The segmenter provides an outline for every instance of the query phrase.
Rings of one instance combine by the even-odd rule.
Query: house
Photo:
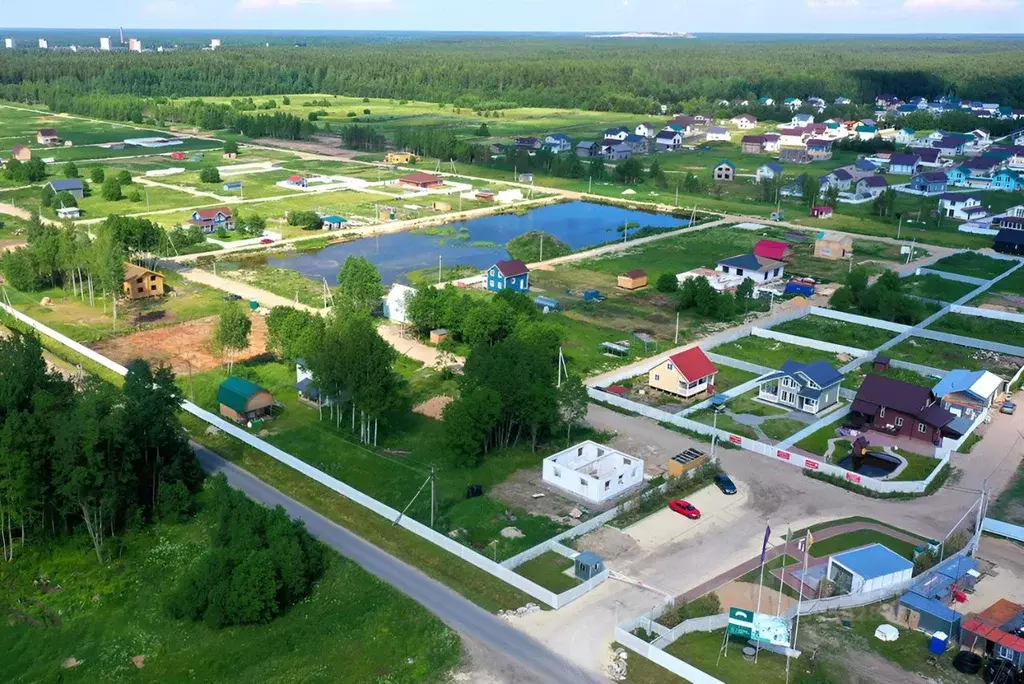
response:
[[[808,132],[805,128],[799,127],[794,128],[787,128],[782,130],[780,138],[780,144],[784,146],[804,146]]]
[[[606,129],[604,136],[605,139],[614,139],[620,142],[624,141],[629,134],[628,128],[620,127]]]
[[[878,127],[870,124],[862,124],[856,128],[857,137],[861,140],[872,140],[878,136]]]
[[[762,136],[763,140],[763,150],[766,152],[778,152],[781,147],[781,136],[777,133],[766,133]]]
[[[845,259],[853,255],[853,239],[848,235],[841,235],[834,233],[821,232],[817,237],[814,246],[814,256],[818,258],[833,260],[838,260]]]
[[[605,157],[608,161],[621,161],[629,159],[632,153],[632,148],[630,144],[625,142],[621,142],[606,148]]]
[[[76,206],[72,207],[65,207],[61,206],[56,209],[57,218],[63,220],[71,220],[80,218],[82,213],[80,208]]]
[[[994,239],[993,248],[997,252],[1016,255],[1024,255],[1024,230],[1003,228],[999,230]]]
[[[571,142],[567,135],[559,133],[547,135],[544,140],[544,146],[553,153],[558,154],[569,152],[572,148]]]
[[[811,414],[817,414],[833,406],[838,403],[840,386],[843,376],[824,360],[808,364],[787,360],[782,366],[781,370],[759,378],[758,399]]]
[[[746,135],[741,140],[741,153],[746,154],[759,154],[764,151],[765,140],[763,135]]]
[[[806,148],[808,155],[815,160],[827,160],[832,158],[832,151],[833,143],[831,140],[816,138],[812,138],[807,141]]]
[[[920,159],[918,156],[911,154],[891,154],[888,172],[895,175],[913,175],[917,170]]]
[[[780,178],[784,171],[782,165],[776,162],[769,162],[757,168],[756,175],[757,182],[762,182],[766,180],[774,180]]]
[[[27,147],[19,144],[12,147],[12,158],[24,162],[31,160],[32,156],[31,150]]]
[[[271,415],[273,404],[273,399],[269,391],[245,379],[232,376],[223,381],[218,389],[217,398],[220,408],[220,414],[225,417],[238,423],[244,424],[255,419]]]
[[[202,229],[204,234],[208,234],[224,230],[234,230],[234,221],[232,210],[228,207],[218,207],[210,209],[202,209],[194,211],[190,220],[188,221],[189,225],[196,226]]]
[[[125,264],[122,286],[123,294],[130,299],[139,299],[164,295],[164,276],[158,272],[150,270],[129,262]]]
[[[642,122],[635,127],[634,134],[649,139],[654,137],[657,131],[653,124],[649,122]]]
[[[705,125],[713,122],[715,118],[709,115],[699,113],[692,116],[695,123],[699,125]]]
[[[542,482],[590,504],[600,505],[620,497],[639,488],[643,484],[644,460],[630,456],[606,446],[588,440],[545,458],[542,463]],[[577,566],[585,566],[583,573],[588,577],[602,567],[600,557],[586,551],[577,557]]]
[[[819,206],[815,206],[811,208],[811,218],[830,219],[833,217],[833,210],[832,206],[823,205]]]
[[[352,395],[347,389],[342,388],[333,396],[322,396],[319,388],[314,381],[313,374],[305,360],[299,357],[296,361],[296,382],[293,387],[298,391],[298,397],[301,402],[316,408],[332,406],[336,400],[342,403],[347,402]]]
[[[805,149],[785,149],[780,151],[778,159],[780,162],[798,164],[807,164],[814,160],[812,158]]]
[[[412,153],[406,152],[389,152],[385,157],[385,163],[390,164],[409,164],[412,160],[414,156]]]
[[[994,673],[993,663],[1004,661],[1008,664],[1010,671],[1024,669],[1024,606],[1012,602],[1006,599],[1000,599],[980,613],[965,616],[960,636],[960,641],[963,647],[989,656],[989,672]],[[1006,677],[993,678],[993,681],[1013,681],[1014,673]]]
[[[664,360],[649,371],[648,384],[651,388],[688,398],[701,394],[714,392],[714,379],[718,370],[700,347],[695,346],[671,356]]]
[[[388,293],[384,298],[383,307],[383,313],[384,317],[393,322],[400,323],[408,323],[407,310],[408,305],[411,300],[416,294],[415,288],[395,282]]]
[[[298,175],[292,175],[286,179],[285,183],[290,186],[298,188],[308,188],[308,181],[305,177]]]
[[[781,279],[784,272],[784,263],[777,260],[758,256],[750,252],[750,254],[739,255],[719,261],[716,266],[716,271],[728,275],[733,275],[744,278],[750,278],[757,285]]]
[[[1024,190],[1024,180],[1018,172],[1008,169],[1002,169],[992,175],[990,186],[991,189],[1011,192],[1019,190]]]
[[[635,269],[617,276],[617,287],[628,290],[636,290],[647,286],[648,282],[648,277],[645,271],[641,269]]]
[[[736,168],[734,164],[727,160],[723,160],[712,169],[712,176],[713,180],[720,181],[731,181],[735,180]]]
[[[69,192],[76,200],[80,200],[84,198],[84,185],[83,180],[76,178],[70,179],[62,179],[50,181],[47,185],[55,194],[59,194],[63,192]]]
[[[914,146],[909,148],[909,153],[918,157],[918,163],[922,166],[938,166],[942,163],[939,160],[940,154],[940,150],[932,147],[926,147]]]
[[[682,115],[678,115],[667,123],[665,129],[673,130],[687,136],[694,134],[698,123],[697,117],[692,116]]]
[[[531,152],[541,149],[542,145],[541,141],[537,138],[533,137],[516,137],[513,141],[516,148],[520,150]]]
[[[423,189],[431,189],[441,187],[445,184],[442,177],[427,173],[418,171],[401,178],[397,181],[401,185]]]
[[[972,421],[986,413],[996,399],[1002,395],[1005,383],[1000,377],[986,370],[972,371],[957,369],[949,372],[932,388],[932,393],[939,401],[942,407],[957,417],[966,417]]]
[[[784,105],[792,110],[795,110],[799,108],[803,105],[803,101],[799,98],[793,97],[787,97],[784,101]]]
[[[755,128],[758,122],[757,118],[749,114],[744,114],[735,117],[729,121],[740,130],[747,130]]]
[[[906,437],[934,444],[939,443],[944,435],[944,430],[956,417],[941,407],[933,397],[929,389],[876,374],[867,374],[851,406],[851,414],[855,426]]]
[[[796,113],[792,118],[791,123],[798,126],[803,126],[815,123],[814,122],[814,116],[810,114],[800,113]]]
[[[836,586],[836,595],[862,594],[906,585],[912,578],[915,563],[880,543],[874,543],[863,547],[839,553],[829,557],[825,576]]]
[[[757,99],[759,104],[767,107],[771,107],[775,105],[775,100],[772,98],[764,96]]]
[[[650,141],[646,137],[634,134],[629,134],[624,142],[624,143],[630,146],[632,154],[645,155],[649,153],[650,149]]]
[[[875,197],[883,193],[888,186],[888,182],[884,176],[867,176],[857,181],[855,188],[856,194],[862,196],[867,195]]]
[[[823,184],[831,188],[835,188],[842,192],[849,191],[853,182],[853,174],[845,168],[838,168],[827,175],[823,177]]]
[[[503,260],[497,262],[486,271],[485,286],[488,291],[499,292],[505,289],[509,288],[519,292],[525,292],[529,290],[529,269],[521,260]]]
[[[328,230],[334,230],[341,229],[347,220],[340,216],[336,215],[329,215],[322,217],[321,224],[322,228]],[[435,202],[433,206],[438,209],[439,202]],[[445,211],[450,211],[451,209],[450,203]]]
[[[576,153],[578,157],[583,158],[595,157],[600,156],[600,147],[594,141],[580,141],[576,146]]]
[[[762,239],[757,242],[754,247],[753,252],[755,256],[762,257],[779,261],[784,261],[792,255],[792,248],[788,243],[774,240]]]
[[[721,127],[712,127],[708,129],[706,136],[707,141],[728,141],[731,139],[731,135],[728,129]]]
[[[962,164],[946,173],[949,180],[949,184],[958,187],[967,187],[972,176],[972,170]]]
[[[909,145],[915,140],[915,130],[908,128],[902,128],[897,131],[894,140],[897,145]]]
[[[657,133],[655,141],[657,151],[675,151],[679,150],[682,144],[682,135],[678,132],[670,130],[664,130]]]
[[[981,196],[975,194],[946,192],[939,197],[939,209],[943,216],[964,220],[971,220],[983,217],[987,212],[981,205]]]
[[[186,156],[185,152],[172,152],[170,155],[170,159],[179,161],[185,160]]]
[[[917,174],[911,180],[910,187],[916,191],[928,194],[944,193],[948,185],[948,177],[946,173],[942,171],[934,171]]]
[[[56,129],[42,129],[37,132],[37,144],[50,146],[60,144],[60,139]]]
[[[950,136],[941,137],[939,140],[933,141],[932,146],[940,151],[940,156],[944,156],[949,157],[963,155],[966,142],[965,138],[961,136]]]
[[[1002,166],[1003,158],[997,155],[984,155],[966,160],[961,166],[969,170],[973,176],[983,176],[990,175]]]
[[[839,97],[834,100],[834,105],[847,105],[851,104],[850,98],[846,97]]]

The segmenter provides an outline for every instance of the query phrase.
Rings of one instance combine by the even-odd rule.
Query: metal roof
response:
[[[249,399],[256,394],[267,391],[262,387],[240,377],[229,377],[219,386],[217,398],[219,403],[229,407],[238,413],[244,413]]]
[[[913,592],[909,592],[900,597],[900,603],[920,612],[926,613],[934,617],[953,625],[960,621],[962,614],[948,607],[943,603],[935,599],[925,597],[919,594]]]
[[[862,548],[838,554],[832,556],[832,560],[839,563],[866,580],[878,578],[912,569],[914,563],[881,544],[876,543]]]

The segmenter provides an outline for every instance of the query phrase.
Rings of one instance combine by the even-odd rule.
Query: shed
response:
[[[958,634],[960,630],[962,615],[938,600],[925,597],[914,592],[908,592],[900,598],[897,610],[897,619],[911,629],[927,633],[942,632],[946,634]]]
[[[430,331],[429,340],[432,344],[439,344],[448,338],[449,332],[446,328],[438,328]]]
[[[323,229],[333,230],[342,228],[343,224],[347,222],[346,218],[336,215],[327,215],[322,218],[321,222]]]
[[[994,240],[993,249],[998,252],[1019,255],[1024,254],[1024,230],[1005,229],[1000,229]]]
[[[435,211],[448,212],[452,210],[452,206],[450,202],[438,200],[433,202],[432,207]]]
[[[688,448],[684,452],[677,454],[671,458],[668,464],[668,473],[670,477],[679,477],[690,471],[699,467],[707,461],[707,457],[706,453],[694,448]]]
[[[882,371],[886,371],[890,366],[892,360],[888,357],[880,354],[875,357],[873,361],[873,370]]]
[[[575,576],[580,579],[586,581],[599,574],[605,570],[603,558],[594,552],[586,551],[577,555],[574,560],[574,568]]]
[[[831,206],[823,205],[821,206],[816,206],[811,208],[811,216],[815,218],[821,218],[823,219],[832,218],[833,214],[833,210]]]
[[[635,269],[617,276],[617,287],[628,290],[635,290],[647,286],[648,282],[648,277],[645,271],[641,269]]]
[[[914,566],[913,562],[881,544],[876,543],[861,548],[834,555],[829,558],[826,577],[836,584],[840,592],[847,594],[865,593],[898,585],[911,579]]]
[[[237,377],[228,377],[219,387],[217,397],[220,407],[221,415],[236,422],[242,423],[265,416],[270,416],[273,403],[273,399],[269,391],[247,380]]]
[[[428,173],[418,171],[403,177],[398,180],[399,184],[407,186],[425,189],[437,188],[444,184],[443,178]]]
[[[560,304],[557,300],[544,296],[535,296],[533,302],[546,313],[560,309]]]

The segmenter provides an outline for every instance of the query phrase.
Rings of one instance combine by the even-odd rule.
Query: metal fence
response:
[[[921,267],[916,269],[916,275],[924,275],[928,274],[937,275],[945,279],[979,286],[988,282],[987,279],[974,277],[930,268]]]
[[[925,329],[916,329],[911,333],[912,337],[928,339],[973,348],[1021,357],[1024,357],[1024,347],[991,341],[967,337],[960,335]]]
[[[1015,322],[1020,323],[1024,323],[1024,314],[1005,311],[988,309],[964,305],[951,305],[949,310],[953,313],[957,313],[970,316],[993,319]]]
[[[999,535],[1020,542],[1024,542],[1024,527],[987,517],[983,519],[982,530],[989,533]]]
[[[890,322],[865,316],[818,307],[810,307],[807,311],[807,315],[815,315],[836,320],[888,330],[893,332],[902,333],[911,330],[912,326]]]
[[[777,332],[772,330],[754,327],[750,333],[757,337],[771,339],[787,343],[819,350],[839,354],[847,354],[854,357],[861,357],[871,353],[867,350],[846,346],[790,334]]]

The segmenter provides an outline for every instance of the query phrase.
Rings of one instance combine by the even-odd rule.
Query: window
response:
[[[730,267],[728,266],[723,266],[722,268],[722,272],[727,274],[730,273]]]
[[[673,370],[673,365],[670,361],[667,365],[667,369],[669,370]]]
[[[896,427],[902,427],[904,424],[904,419],[901,417],[896,417],[895,419],[895,423]]]
[[[918,423],[917,431],[920,433],[925,433],[927,429],[926,425],[923,423]]]
[[[586,487],[587,483],[585,479],[584,478],[580,478],[580,484],[581,486]]]
[[[742,276],[745,274],[744,273],[743,269],[739,268],[737,268],[736,271],[736,275],[738,276]]]
[[[885,416],[885,412],[886,410],[884,406],[880,408],[877,416],[881,418]]]
[[[621,474],[619,474],[617,480],[618,478],[618,483],[619,485],[623,484],[623,480],[624,476]]]
[[[831,248],[826,248],[822,247],[820,251],[822,256],[830,256],[832,252]]]
[[[660,374],[655,374],[654,379],[655,377],[655,381],[660,381]]]
[[[1009,647],[1001,645],[998,645],[997,655],[1001,658],[1012,661],[1014,660],[1016,655],[1014,651]]]
[[[610,480],[606,480],[604,484],[604,488],[606,491],[610,489]]]
[[[151,291],[155,291],[157,290],[157,286],[154,284],[155,285],[151,285],[150,288]]]

